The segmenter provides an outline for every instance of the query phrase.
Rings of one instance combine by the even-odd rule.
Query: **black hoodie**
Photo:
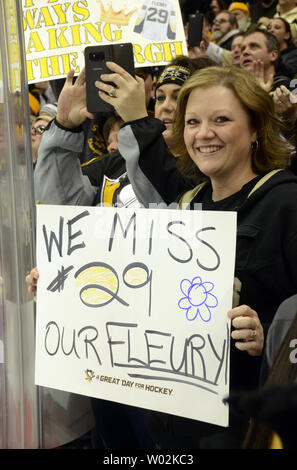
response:
[[[259,177],[248,184],[248,194],[245,187],[237,194],[235,206],[221,209],[214,202],[212,208],[207,201],[207,193],[210,183],[205,184],[193,199],[189,198],[192,203],[202,203],[202,209],[213,210],[237,210],[237,237],[235,273],[241,284],[239,303],[248,305],[258,313],[263,328],[266,332],[281,302],[297,292],[297,177],[289,170],[278,170],[270,173],[263,178]],[[180,195],[189,189],[173,162],[168,159],[168,151],[162,136],[165,127],[161,121],[153,118],[143,118],[123,126],[118,135],[119,151],[125,159],[129,178],[138,199],[145,207],[151,203],[164,203],[169,204],[180,199]],[[164,448],[191,448],[208,447],[235,448],[240,446],[246,430],[247,422],[242,422],[230,414],[230,426],[226,429],[200,422],[162,413],[150,412],[150,429],[157,442]],[[258,387],[261,357],[254,357],[235,348],[231,340],[230,363],[230,390],[251,390]]]
[[[265,181],[256,177],[257,189],[251,194],[243,198],[238,207],[233,207],[237,212],[237,238],[235,276],[241,281],[240,304],[247,304],[256,311],[266,332],[280,303],[297,292],[297,177],[289,170],[281,170],[268,175]],[[125,159],[129,178],[138,199],[145,207],[152,203],[164,203],[169,204],[179,199],[181,194],[187,189],[186,184],[176,167],[168,160],[165,143],[162,137],[164,126],[159,120],[152,118],[145,118],[126,124],[121,130],[118,137],[120,152]],[[233,346],[231,352],[231,372],[230,385],[231,389],[249,390],[257,388],[261,358],[251,356],[238,350]],[[204,196],[207,191],[208,183],[197,194],[191,203],[205,202]],[[210,208],[206,203],[206,210]],[[213,210],[220,210],[213,206]]]

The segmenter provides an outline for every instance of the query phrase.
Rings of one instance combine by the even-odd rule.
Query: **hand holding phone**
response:
[[[89,112],[100,112],[113,111],[114,109],[112,105],[100,98],[95,82],[99,80],[102,74],[110,74],[110,69],[106,66],[107,62],[114,62],[123,68],[132,76],[134,76],[134,62],[133,47],[131,43],[125,43],[123,44],[117,44],[97,46],[92,46],[86,47],[85,52],[86,85],[87,103],[87,108]],[[116,84],[109,82],[109,89],[116,88]]]
[[[200,47],[200,44],[203,38],[203,25],[204,15],[200,14],[201,13],[196,12],[196,14],[192,15],[189,16],[188,35],[188,46],[191,47],[196,47],[194,46]]]
[[[95,86],[100,90],[99,95],[102,100],[113,107],[113,108],[125,122],[143,118],[148,115],[146,106],[144,80],[136,75],[135,78],[120,66],[114,62],[107,62],[106,64],[109,70],[109,74],[101,74],[101,80],[95,82]]]

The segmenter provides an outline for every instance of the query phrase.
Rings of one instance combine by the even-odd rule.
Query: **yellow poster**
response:
[[[77,75],[84,65],[84,50],[86,46],[100,44],[100,45],[130,42],[133,43],[135,67],[142,67],[164,65],[171,61],[175,56],[187,53],[183,24],[178,0],[74,0],[70,1],[54,0],[23,0],[23,22],[28,82],[31,83],[62,78],[73,68]]]

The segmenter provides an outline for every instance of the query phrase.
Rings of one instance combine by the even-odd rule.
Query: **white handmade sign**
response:
[[[22,0],[25,46],[28,82],[33,83],[65,77],[70,69],[74,69],[77,75],[84,66],[84,50],[86,46],[101,44],[121,43],[132,42],[134,49],[135,67],[143,67],[168,64],[176,55],[187,54],[183,23],[178,0],[82,0],[78,1],[46,0]]]
[[[232,212],[205,212],[199,211],[128,209],[37,205],[37,262],[40,275],[38,283],[36,339],[36,384],[169,413],[224,426],[228,426],[228,407],[221,401],[229,394],[229,380],[230,325],[226,315],[232,304],[236,234],[236,214]]]

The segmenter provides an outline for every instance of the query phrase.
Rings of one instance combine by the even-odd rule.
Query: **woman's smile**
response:
[[[223,185],[229,177],[238,178],[246,175],[249,181],[251,174],[251,146],[256,137],[256,132],[252,129],[248,115],[233,91],[223,86],[216,86],[203,89],[194,89],[189,96],[185,116],[184,139],[189,155],[202,173]]]
[[[201,146],[197,148],[198,151],[203,154],[208,155],[215,154],[219,152],[223,147],[224,146],[214,145],[208,145],[206,146]]]

